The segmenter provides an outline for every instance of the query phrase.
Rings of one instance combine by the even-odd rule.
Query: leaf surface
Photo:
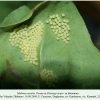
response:
[[[0,59],[1,57],[0,64],[1,68],[0,72],[2,77],[1,80],[1,88],[5,87],[6,88],[11,88],[11,84],[15,84],[15,88],[14,86],[15,89],[17,85],[20,88],[59,88],[64,89],[66,88],[73,89],[100,88],[100,61],[99,63],[100,57],[100,53],[93,44],[84,22],[78,11],[72,2],[46,2],[44,3],[39,5],[32,17],[29,20],[29,22],[24,23],[29,25],[29,26],[33,25],[39,21],[40,21],[44,24],[44,28],[43,32],[42,41],[39,46],[37,52],[38,50],[38,66],[33,65],[35,64],[31,64],[28,62],[24,62],[23,58],[24,58],[22,53],[21,55],[20,49],[16,47],[12,47],[8,40],[11,32],[5,32],[0,34],[0,46],[1,44],[0,53]],[[46,24],[46,20],[48,20],[51,15],[54,15],[57,14],[60,16],[65,13],[65,15],[64,19],[68,19],[70,28],[69,34],[70,40],[67,45],[61,40],[57,41],[54,33],[50,27],[50,25]],[[58,78],[58,83],[54,86],[56,87],[48,87],[48,86],[45,81],[43,81],[40,75],[43,69],[51,70]]]
[[[9,14],[4,20],[1,24],[0,27],[2,29],[7,30],[14,27],[14,26],[19,24],[27,20],[32,16],[32,12],[30,10],[27,6],[24,6],[20,7]]]

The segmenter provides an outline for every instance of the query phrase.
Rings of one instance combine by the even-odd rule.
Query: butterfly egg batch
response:
[[[48,70],[44,68],[40,73],[40,76],[42,80],[46,82],[46,84],[50,87],[55,87],[55,86],[58,82],[58,77],[54,74],[53,73],[51,70]]]
[[[12,46],[16,46],[16,47],[20,48],[21,52],[24,56],[24,61],[29,62],[35,65],[38,65],[37,49],[42,39],[42,37],[44,26],[42,22],[40,21],[37,22],[37,23],[32,26],[22,25],[21,27],[14,29],[14,30],[10,35],[9,42],[10,42]]]
[[[57,14],[53,15],[48,17],[50,18],[47,20],[46,21],[47,24],[49,24],[52,30],[56,36],[57,41],[58,40],[62,39],[67,45],[69,41],[70,40],[69,35],[70,28],[68,24],[70,22],[68,20],[64,19],[65,15],[66,14],[63,14],[61,15],[62,19],[62,21],[59,15]]]

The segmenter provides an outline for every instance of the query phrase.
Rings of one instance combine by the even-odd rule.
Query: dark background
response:
[[[92,41],[95,46],[100,50],[100,1],[74,1],[74,3],[79,11],[84,20],[88,30],[91,36]],[[41,1],[0,1],[0,23],[3,21],[6,16],[14,10],[23,5],[26,5],[27,6],[31,9],[37,4]]]

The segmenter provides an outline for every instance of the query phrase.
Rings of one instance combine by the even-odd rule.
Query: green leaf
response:
[[[78,11],[72,2],[64,1],[66,2],[46,2],[41,3],[32,10],[33,12],[35,9],[35,12],[31,18],[30,17],[29,21],[24,23],[30,27],[34,25],[40,21],[42,22],[44,27],[43,29],[42,40],[37,49],[35,53],[32,53],[33,57],[37,51],[37,61],[38,65],[27,62],[24,61],[24,54],[21,53],[21,49],[18,48],[20,47],[12,46],[9,40],[13,31],[11,32],[2,32],[0,35],[0,46],[1,44],[0,53],[0,59],[1,57],[0,64],[1,69],[0,71],[1,75],[0,80],[0,87],[2,88],[33,88],[42,88],[71,89],[86,89],[88,88],[93,89],[100,88],[100,61],[99,63],[100,57],[100,53],[97,49],[93,44],[84,22]],[[69,20],[68,24],[70,28],[69,35],[69,41],[67,45],[61,38],[59,41],[56,38],[57,36],[50,26],[52,25],[46,23],[50,17],[51,16],[56,14],[60,17],[60,21],[65,20]],[[35,33],[32,39],[33,39],[39,36],[41,28],[40,22],[36,27],[36,35]],[[31,42],[27,39],[30,37],[27,37],[26,40],[25,50],[28,49],[28,44]],[[31,32],[30,33],[29,28],[26,28],[26,32],[27,30],[29,35],[33,31],[30,28]],[[22,29],[21,32],[17,33],[20,38],[22,38],[20,34],[22,33]],[[19,40],[18,36],[17,37],[13,39],[18,42]],[[50,83],[51,84],[51,80],[54,84],[53,85],[49,87]],[[62,14],[65,14],[65,17],[62,17]],[[62,28],[63,24],[59,26]],[[36,47],[36,44],[32,45]],[[24,39],[25,36],[22,35]],[[19,28],[20,26],[16,27]],[[66,33],[66,31],[63,32]],[[25,32],[24,35],[26,34]],[[13,87],[12,86],[14,83]]]
[[[29,19],[32,15],[32,13],[30,9],[26,6],[21,6],[23,7],[20,7],[9,14],[1,24],[0,27],[1,29],[8,30],[23,22]]]

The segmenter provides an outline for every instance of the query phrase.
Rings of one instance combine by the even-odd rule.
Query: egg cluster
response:
[[[24,56],[24,61],[30,62],[31,63],[35,65],[39,65],[38,64],[37,49],[42,39],[43,30],[44,26],[42,22],[41,21],[37,22],[37,23],[33,25],[28,27],[27,25],[22,25],[21,27],[14,29],[14,30],[10,35],[10,36],[9,40],[12,46],[16,46],[16,47],[20,48],[21,52]]]
[[[58,83],[58,77],[56,75],[55,76],[51,70],[48,70],[44,68],[40,73],[41,79],[46,82],[46,84],[50,87],[55,87],[55,84]]]
[[[56,14],[48,17],[50,18],[47,20],[46,21],[47,24],[49,24],[52,30],[57,37],[55,38],[58,40],[62,39],[66,44],[67,44],[70,38],[69,39],[69,34],[70,28],[68,24],[70,22],[68,20],[64,19],[65,15],[66,14],[62,14],[61,17],[61,19],[58,14]]]

